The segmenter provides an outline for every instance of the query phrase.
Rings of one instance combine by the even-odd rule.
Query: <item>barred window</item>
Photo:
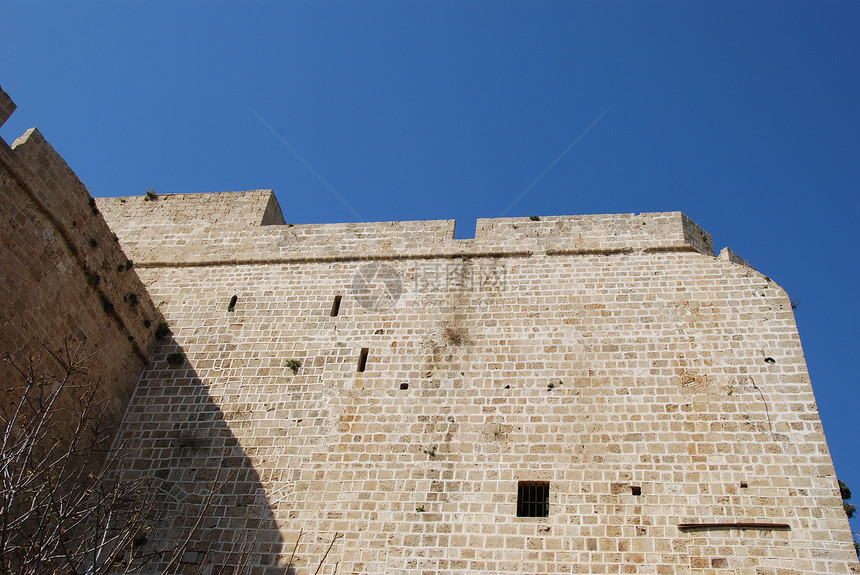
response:
[[[549,504],[549,482],[519,481],[518,486],[517,513],[517,517],[547,517]]]

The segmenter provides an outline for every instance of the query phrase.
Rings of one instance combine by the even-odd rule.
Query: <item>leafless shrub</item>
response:
[[[150,572],[157,566],[163,572],[175,570],[200,521],[176,543],[168,547],[157,547],[149,543],[149,533],[156,518],[155,508],[157,492],[151,478],[126,479],[117,457],[105,460],[111,438],[104,428],[107,403],[99,391],[99,380],[89,378],[83,368],[87,358],[80,356],[80,346],[72,350],[67,343],[64,350],[55,353],[45,347],[43,356],[59,368],[50,370],[36,357],[25,366],[16,364],[8,354],[4,358],[10,377],[5,381],[0,411],[0,572],[25,574],[64,573],[93,575]]]

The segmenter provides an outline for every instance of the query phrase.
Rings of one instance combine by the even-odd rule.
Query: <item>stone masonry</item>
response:
[[[312,573],[337,535],[325,562],[340,573],[737,573],[851,573],[857,564],[786,292],[727,250],[715,259],[709,236],[680,213],[479,220],[475,240],[455,240],[453,221],[312,225],[249,225],[243,211],[235,223],[207,220],[204,202],[220,215],[225,203],[258,199],[257,215],[271,209],[271,193],[168,196],[150,203],[139,197],[98,199],[99,205],[174,331],[175,343],[155,351],[126,416],[121,438],[145,473],[162,473],[178,493],[192,493],[196,478],[240,454],[252,467],[239,496],[223,501],[202,544],[216,564],[223,562],[238,529],[256,532],[260,567],[284,565],[294,549],[297,573]],[[548,517],[516,517],[518,485],[522,482],[549,482]],[[189,361],[179,369],[169,367],[163,358],[181,348]],[[191,429],[200,444],[183,448],[176,435]],[[162,211],[170,214],[171,230],[165,234]],[[187,220],[175,216],[187,204]]]
[[[214,573],[249,548],[254,574],[283,573],[290,561],[298,575],[319,573],[409,575],[440,573],[552,574],[595,573],[788,575],[860,572],[787,294],[728,249],[715,258],[710,236],[680,212],[479,220],[474,240],[454,240],[454,221],[287,225],[270,190],[250,192],[98,198],[95,203],[173,335],[154,344],[116,436],[115,451],[129,474],[155,477],[160,482],[163,513],[150,544],[178,538],[201,519],[183,568],[187,573]],[[547,493],[528,516],[518,516],[520,490],[530,486]],[[36,237],[42,224],[24,221],[3,239],[6,250],[19,234]],[[23,194],[20,186],[4,184],[4,197]],[[116,356],[136,356],[131,346]],[[37,316],[24,329],[39,329]],[[74,201],[88,209],[86,195]]]
[[[9,146],[0,138],[0,235],[3,251],[0,261],[0,282],[3,304],[0,310],[0,374],[4,387],[3,404],[8,396],[5,387],[16,388],[23,384],[12,363],[26,371],[31,364],[42,375],[61,376],[62,369],[50,356],[88,358],[81,366],[100,383],[98,397],[107,407],[104,431],[110,436],[114,433],[155,343],[154,333],[162,319],[136,273],[82,182],[34,127]],[[6,93],[0,89],[0,126],[16,108]],[[62,397],[62,407],[74,413],[79,399],[70,395]]]

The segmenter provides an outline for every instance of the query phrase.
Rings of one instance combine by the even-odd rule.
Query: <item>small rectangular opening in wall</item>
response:
[[[641,486],[631,486],[631,494],[635,496],[640,496],[641,494]]]
[[[740,488],[744,489],[748,488],[748,484],[746,481],[742,481],[741,483],[740,481]]]
[[[400,383],[400,389],[402,390],[406,390],[409,388],[409,384],[407,383]]]
[[[357,372],[364,372],[366,367],[367,360],[369,351],[369,348],[362,348],[360,353]]]
[[[477,220],[473,223],[472,221],[466,222],[465,220],[455,221],[453,239],[474,239],[476,235]]]
[[[230,312],[234,311],[237,301],[237,295],[233,295],[230,300],[230,301],[228,305],[227,311]]]
[[[334,299],[330,314],[331,317],[335,317],[338,316],[342,297],[341,295],[336,295]]]
[[[549,482],[520,481],[518,484],[517,513],[517,517],[548,517],[549,495]]]

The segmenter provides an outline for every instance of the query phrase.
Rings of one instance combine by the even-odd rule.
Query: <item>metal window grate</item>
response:
[[[531,482],[522,481],[518,483],[517,517],[547,517],[549,504],[549,482]]]

